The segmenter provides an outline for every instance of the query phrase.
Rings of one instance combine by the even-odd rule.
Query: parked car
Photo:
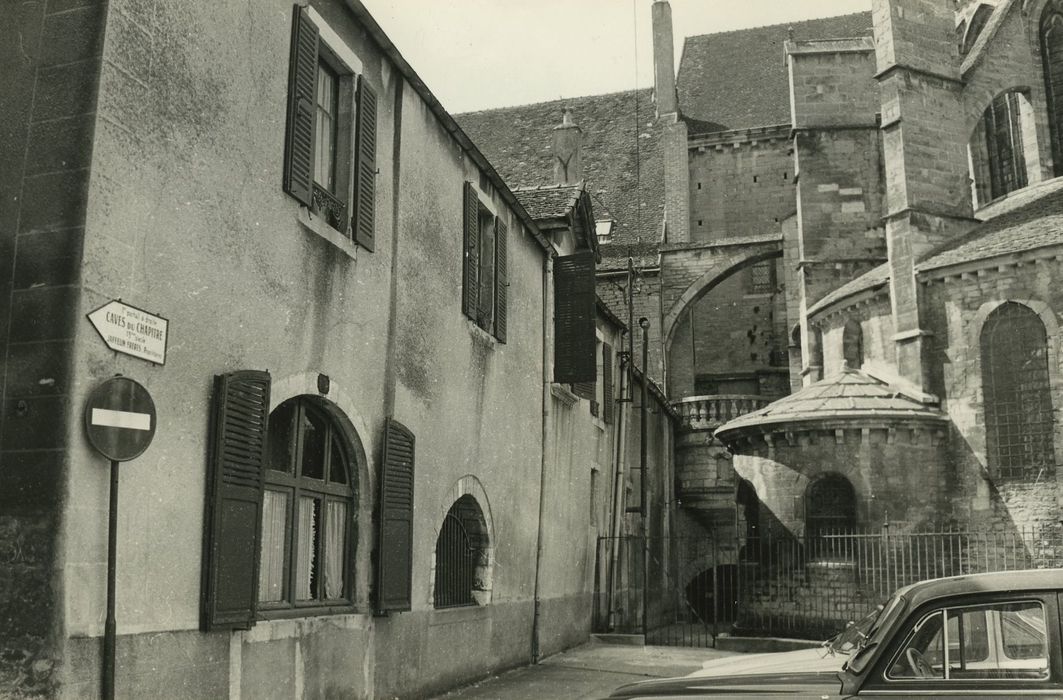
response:
[[[1061,648],[1061,613],[1063,609],[1063,568],[952,577],[921,582],[899,589],[883,606],[819,649],[718,659],[686,677],[654,680],[625,685],[614,692],[611,698],[710,697],[758,698],[783,696],[795,698],[935,697],[945,695],[956,698],[1008,697],[1025,694],[1063,698],[1063,652]]]

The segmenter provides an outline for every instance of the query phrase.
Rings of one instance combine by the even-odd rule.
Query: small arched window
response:
[[[823,349],[823,333],[818,327],[812,329],[808,352],[809,350],[809,366],[819,368],[821,372],[824,364]]]
[[[857,320],[850,320],[845,325],[843,331],[843,358],[849,368],[854,369],[858,369],[862,367],[864,354],[863,343],[863,333],[861,325]]]
[[[445,517],[436,542],[433,602],[436,608],[443,608],[476,605],[480,603],[478,593],[485,591],[490,554],[487,526],[481,509],[474,496],[464,495],[454,502]]]
[[[856,506],[854,489],[848,479],[838,474],[828,474],[817,479],[810,483],[805,494],[806,535],[809,541],[827,535],[853,531],[856,523]]]
[[[350,454],[341,429],[315,397],[304,396],[285,401],[270,414],[268,428],[268,464],[265,474],[258,598],[261,608],[279,608],[340,602],[350,599],[350,566],[351,516],[354,496]]]
[[[1040,35],[1047,99],[1054,165],[1054,175],[1063,175],[1063,0],[1051,0],[1045,5],[1040,24]]]
[[[1027,306],[1008,301],[993,311],[986,320],[980,338],[986,435],[986,453],[989,471],[1001,479],[1033,478],[1054,472],[1054,426],[1048,361],[1047,332],[1039,316]]]

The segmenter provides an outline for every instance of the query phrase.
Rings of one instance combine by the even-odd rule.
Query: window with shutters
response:
[[[340,428],[314,397],[302,396],[283,402],[270,414],[268,425],[268,449],[264,475],[258,593],[259,611],[340,604],[350,601],[350,552],[352,515],[354,510],[350,452]]]
[[[1000,479],[1039,479],[1054,473],[1054,424],[1048,359],[1047,335],[1044,324],[1036,312],[1022,304],[1007,302],[996,309],[987,317],[980,337],[987,462],[991,474]]]
[[[1049,0],[1044,9],[1040,24],[1040,36],[1044,74],[1048,107],[1048,119],[1050,128],[1055,176],[1063,175],[1063,0]]]
[[[464,220],[463,311],[478,326],[501,342],[507,342],[507,250],[507,226],[502,216],[497,216],[482,202],[476,189],[471,182],[466,182],[464,193]]]
[[[473,496],[466,494],[453,503],[441,524],[435,548],[435,564],[433,592],[433,603],[435,608],[446,608],[478,605],[485,601],[484,592],[488,589],[490,551],[487,525],[479,504]]]
[[[294,12],[290,66],[284,176],[284,189],[309,210],[311,216],[322,220],[330,227],[368,249],[373,249],[375,217],[374,210],[376,166],[376,94],[363,75],[356,74],[361,64],[342,40],[326,25],[313,9],[296,6]]]

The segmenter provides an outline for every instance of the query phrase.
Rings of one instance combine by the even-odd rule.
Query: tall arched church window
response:
[[[1040,35],[1049,117],[1055,176],[1063,175],[1063,0],[1051,0],[1046,5],[1040,24]]]
[[[843,331],[843,357],[849,368],[858,369],[862,366],[864,353],[863,346],[863,334],[861,325],[858,321],[852,320],[845,324]]]
[[[986,161],[982,177],[978,178],[979,200],[984,203],[1003,196],[1027,185],[1027,174],[1023,130],[1023,109],[1026,99],[1022,92],[1013,89],[996,97],[983,113],[980,128],[984,134]]]
[[[350,600],[350,535],[353,494],[349,450],[338,425],[314,397],[298,397],[281,403],[268,417],[268,458],[264,490],[258,597],[260,609],[300,607]]]
[[[1007,302],[992,312],[986,320],[980,339],[982,368],[983,402],[985,415],[987,464],[991,474],[1002,479],[1032,479],[1054,472],[1054,446],[1052,404],[1048,359],[1047,334],[1041,318],[1029,307],[1013,302]]]

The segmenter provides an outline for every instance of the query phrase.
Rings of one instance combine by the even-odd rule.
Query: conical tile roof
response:
[[[744,415],[721,426],[715,431],[715,436],[725,442],[731,433],[772,424],[817,421],[827,421],[884,418],[894,419],[903,418],[939,421],[948,419],[937,407],[934,397],[899,387],[862,371],[846,367],[840,372],[776,401],[761,409]]]

